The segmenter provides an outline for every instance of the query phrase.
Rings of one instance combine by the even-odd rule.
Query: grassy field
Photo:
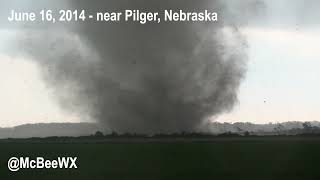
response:
[[[194,180],[197,179],[230,179],[234,180],[245,179],[243,180],[254,179],[258,180],[265,179],[271,180],[278,179],[300,179],[304,180],[311,179],[320,179],[320,139],[292,139],[288,138],[276,139],[257,139],[244,138],[236,140],[220,140],[208,142],[121,142],[85,143],[0,143],[1,152],[0,155],[0,180],[15,179],[87,179],[125,180],[144,179],[148,180],[159,179],[181,179],[185,180],[190,179]],[[10,172],[7,167],[7,161],[12,156],[26,156],[33,157],[42,156],[48,159],[55,159],[59,156],[78,156],[77,163],[79,169],[65,170],[53,169],[45,170],[23,169],[17,172]]]

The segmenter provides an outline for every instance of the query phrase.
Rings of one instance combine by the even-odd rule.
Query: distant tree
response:
[[[310,122],[304,122],[302,125],[304,129],[308,130],[312,128],[312,126]]]
[[[229,131],[218,135],[220,137],[239,137],[240,135],[236,133],[233,133]]]
[[[235,127],[239,133],[243,132],[243,130],[239,127],[237,126]]]
[[[117,137],[118,135],[119,134],[115,131],[112,131],[110,135],[113,137]]]
[[[250,134],[247,130],[244,134],[244,136],[250,136]]]
[[[284,126],[281,124],[280,123],[276,124],[276,126],[274,127],[274,131],[277,132],[278,135],[282,135],[281,134],[284,130]]]
[[[96,137],[103,137],[104,135],[102,132],[98,131],[93,135]]]
[[[301,125],[303,126],[304,133],[312,133],[312,126],[310,122],[305,122]]]

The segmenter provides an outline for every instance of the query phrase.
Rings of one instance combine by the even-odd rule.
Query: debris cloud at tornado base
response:
[[[246,52],[246,42],[228,13],[228,6],[221,1],[142,1],[127,1],[70,1],[69,5],[76,9],[86,8],[88,12],[109,11],[121,11],[125,9],[138,9],[146,11],[162,12],[166,9],[190,11],[212,10],[218,13],[219,17],[218,22],[164,22],[158,23],[154,22],[143,25],[133,22],[122,22],[112,23],[87,21],[67,27],[62,26],[53,30],[36,29],[29,33],[24,33],[20,38],[19,43],[23,48],[23,53],[35,60],[41,65],[45,80],[54,90],[60,105],[67,110],[89,115],[93,119],[114,131],[136,133],[165,133],[187,131],[196,131],[210,118],[231,110],[237,100],[237,94],[238,88],[245,74],[247,57]]]

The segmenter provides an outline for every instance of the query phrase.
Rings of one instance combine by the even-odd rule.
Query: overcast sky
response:
[[[320,57],[318,44],[320,40],[320,22],[319,1],[284,0],[282,1],[267,1],[264,6],[262,15],[245,26],[241,27],[241,31],[246,35],[249,46],[249,59],[247,76],[240,88],[239,95],[239,102],[232,112],[222,115],[214,120],[229,122],[237,122],[242,121],[258,123],[293,121],[307,121],[320,120],[320,98],[319,94],[320,90],[319,76]],[[9,7],[1,6],[0,11],[1,19],[0,36],[0,127],[11,126],[28,123],[51,122],[74,122],[87,121],[78,115],[63,111],[54,100],[53,91],[43,81],[39,67],[34,61],[21,57],[13,57],[9,55],[7,48],[15,34],[15,30],[9,29],[4,19]]]
[[[319,94],[320,90],[320,85],[319,81],[320,75],[320,57],[318,44],[320,41],[320,22],[319,24],[320,12],[318,9],[320,2],[315,0],[311,1],[296,0],[296,1],[285,0],[283,1],[265,1],[266,11],[263,17],[243,28],[242,30],[247,36],[249,44],[249,63],[247,76],[240,89],[239,103],[231,113],[219,117],[218,120],[227,122],[246,121],[258,123],[294,121],[307,121],[320,120],[320,98]]]

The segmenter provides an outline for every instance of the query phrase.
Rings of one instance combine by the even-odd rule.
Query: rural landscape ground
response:
[[[120,139],[93,141],[82,141],[70,142],[41,140],[39,141],[26,141],[22,140],[18,141],[12,140],[0,141],[0,147],[1,151],[0,158],[1,162],[0,175],[1,179],[108,179],[127,180],[144,179],[148,180],[159,179],[172,179],[176,180],[181,179],[228,179],[232,180],[265,179],[271,180],[278,179],[284,180],[285,179],[293,180],[320,179],[319,163],[320,161],[320,137],[301,137],[293,136],[291,137],[219,137],[208,139],[151,139],[147,140],[143,139]],[[37,157],[41,156],[47,159],[55,159],[60,156],[78,156],[77,162],[78,169],[51,169],[47,170],[43,169],[22,169],[17,172],[10,172],[7,167],[7,160],[13,156],[21,157],[22,156]]]

